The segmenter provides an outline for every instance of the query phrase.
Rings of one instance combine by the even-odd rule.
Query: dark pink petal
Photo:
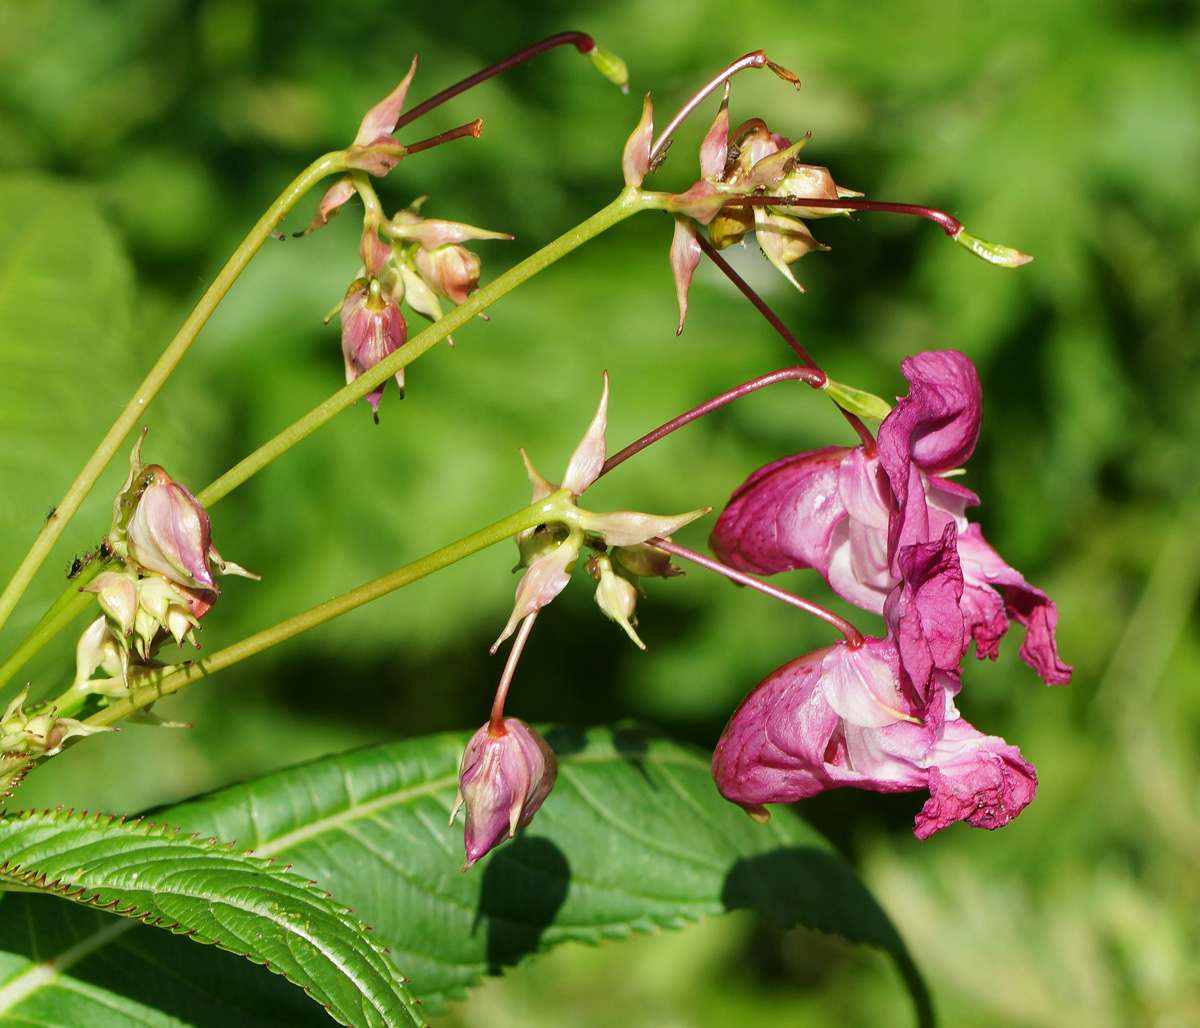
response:
[[[895,561],[901,547],[939,538],[944,528],[945,517],[931,516],[927,499],[928,475],[958,467],[971,455],[978,436],[981,412],[981,386],[973,364],[958,351],[924,352],[904,360],[901,367],[910,384],[909,396],[899,399],[891,414],[881,424],[878,437],[878,457],[888,476],[895,499],[895,514],[889,526],[889,552],[893,576],[901,577]]]
[[[956,351],[922,352],[907,358],[900,365],[910,385],[909,395],[898,400],[896,407],[880,426],[879,439],[880,456],[889,475],[904,462],[911,460],[927,473],[935,474],[959,467],[971,456],[979,435],[982,409],[982,389],[975,367],[965,355]]]
[[[994,829],[1007,824],[1033,799],[1037,783],[1036,771],[1021,756],[1019,750],[998,737],[984,736],[965,721],[957,717],[943,724],[941,736],[928,754],[930,797],[917,817],[914,832],[921,840],[956,821],[963,820],[974,826]]]
[[[883,608],[889,636],[897,645],[902,673],[922,702],[927,701],[936,671],[956,673],[966,648],[966,635],[960,603],[963,592],[963,578],[956,546],[957,532],[954,523],[946,525],[940,542],[905,547],[897,559],[903,578],[889,595]]]
[[[1066,684],[1070,679],[1072,668],[1060,661],[1055,636],[1057,617],[1056,607],[1044,592],[1029,585],[1020,573],[1006,564],[984,539],[978,525],[972,524],[961,534],[958,545],[964,580],[963,608],[975,643],[977,656],[995,658],[1000,640],[1007,630],[1010,616],[1026,627],[1026,635],[1019,651],[1021,658],[1039,673],[1047,684]]]
[[[710,545],[720,560],[742,570],[763,574],[813,566],[824,574],[828,567],[834,530],[847,515],[839,490],[839,467],[852,451],[843,447],[830,447],[782,459],[757,470],[735,492],[710,536]]]
[[[746,697],[731,719],[714,751],[712,774],[720,793],[731,801],[752,809],[765,803],[790,802],[818,794],[834,784],[825,770],[826,753],[835,748],[834,738],[841,720],[825,700],[820,685],[822,660],[828,651],[823,649],[794,660],[773,672]]]
[[[717,745],[713,762],[713,777],[723,796],[751,810],[767,803],[796,801],[837,786],[850,785],[885,793],[922,788],[927,777],[920,764],[933,740],[933,729],[915,719],[898,688],[896,648],[888,641],[870,638],[857,650],[840,643],[797,659],[771,673],[739,706]]]

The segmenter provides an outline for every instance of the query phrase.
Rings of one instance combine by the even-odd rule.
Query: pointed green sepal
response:
[[[617,55],[599,46],[595,46],[593,50],[587,54],[598,71],[615,84],[619,86],[624,93],[629,93],[629,77],[626,63]]]
[[[850,413],[870,420],[882,421],[891,411],[891,406],[881,398],[868,392],[845,385],[830,379],[826,383],[824,388],[838,406]]]
[[[974,237],[962,228],[951,237],[962,246],[989,263],[1004,267],[1016,267],[1032,261],[1034,257],[1022,253],[1010,247],[985,241]]]

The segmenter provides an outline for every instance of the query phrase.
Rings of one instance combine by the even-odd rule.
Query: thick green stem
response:
[[[610,204],[474,293],[465,301],[372,368],[361,375],[244,459],[197,495],[201,504],[208,507],[227,495],[276,458],[471,320],[513,289],[579,246],[631,215],[654,206],[654,196],[629,186]]]
[[[86,724],[95,727],[110,725],[195,681],[205,677],[420,579],[519,532],[563,516],[562,490],[545,499],[390,573],[189,665],[175,670],[167,670],[132,690],[130,696],[114,703],[86,720]]]
[[[319,158],[291,183],[257,222],[204,294],[60,501],[0,597],[0,627],[4,624],[48,554],[92,487],[220,302],[254,255],[293,205],[319,180],[330,174],[344,170],[343,153],[335,152]]]

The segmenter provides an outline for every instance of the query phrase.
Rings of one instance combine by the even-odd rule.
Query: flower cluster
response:
[[[159,466],[141,463],[141,437],[131,453],[129,476],[114,501],[112,525],[106,541],[118,569],[104,569],[83,590],[96,593],[103,614],[85,630],[77,648],[77,672],[73,690],[113,698],[127,693],[131,677],[160,665],[153,660],[157,649],[170,638],[180,647],[185,639],[198,649],[195,632],[221,593],[213,574],[259,577],[222,558],[212,542],[210,517],[191,492]],[[108,677],[92,677],[98,669]]]
[[[800,164],[797,155],[811,135],[794,144],[787,138],[770,130],[760,118],[751,119],[730,132],[727,88],[717,116],[699,148],[701,178],[686,192],[669,197],[665,206],[675,214],[676,227],[670,255],[680,313],[679,332],[686,316],[688,289],[702,252],[697,239],[698,225],[707,225],[710,242],[719,250],[741,241],[752,230],[765,257],[797,288],[804,291],[789,267],[810,251],[829,248],[817,242],[804,220],[850,214],[849,208],[826,207],[729,205],[740,197],[769,196],[831,200],[864,195],[837,185],[827,168]],[[652,168],[653,107],[647,95],[641,121],[627,142],[622,163],[627,185],[639,187]]]
[[[821,449],[779,461],[759,470],[737,490],[713,532],[711,543],[719,557],[742,570],[767,574],[793,568],[814,567],[842,597],[885,617],[886,636],[855,646],[847,642],[800,658],[774,672],[747,697],[728,725],[714,755],[713,773],[722,794],[758,813],[763,803],[795,800],[840,784],[891,792],[928,788],[931,798],[918,816],[916,833],[923,838],[957,819],[992,828],[1008,822],[1032,798],[1036,776],[1014,747],[974,730],[955,709],[961,663],[972,641],[978,657],[994,657],[1012,619],[1026,628],[1020,654],[1050,685],[1068,682],[1071,669],[1059,660],[1055,639],[1055,604],[1001,559],[964,515],[965,507],[979,503],[974,494],[948,477],[972,454],[980,429],[981,391],[976,369],[964,355],[953,351],[919,354],[901,365],[911,389],[880,426],[876,453],[866,447]]]
[[[510,235],[445,220],[420,218],[419,212],[424,196],[388,220],[366,175],[384,176],[405,156],[405,148],[393,137],[416,66],[415,57],[410,70],[395,90],[368,111],[343,159],[349,171],[330,185],[319,204],[317,214],[303,234],[308,234],[325,224],[356,192],[365,203],[364,228],[360,244],[361,268],[334,314],[340,311],[343,353],[348,384],[406,343],[408,327],[399,305],[406,301],[412,310],[434,322],[442,316],[441,299],[460,305],[477,286],[480,273],[480,258],[460,244],[472,239],[513,239]],[[366,395],[377,421],[383,384]],[[404,392],[404,369],[394,375],[402,397]]]
[[[493,652],[515,629],[521,620],[553,600],[565,587],[582,548],[586,545],[600,554],[590,569],[599,583],[595,599],[603,612],[619,624],[639,647],[645,648],[631,626],[639,577],[670,577],[678,573],[664,551],[646,545],[649,539],[667,536],[710,510],[706,508],[668,517],[632,511],[596,513],[579,508],[576,501],[599,476],[606,457],[605,433],[607,424],[608,380],[605,373],[601,400],[590,426],[569,461],[561,486],[542,477],[521,450],[532,487],[532,503],[547,501],[547,522],[516,536],[521,556],[519,567],[526,569],[517,587],[514,609],[503,631],[492,648]]]
[[[637,646],[646,649],[632,626],[641,577],[671,577],[680,573],[664,550],[649,541],[662,538],[708,512],[708,508],[668,517],[632,511],[596,513],[577,506],[582,493],[601,475],[606,458],[608,379],[605,373],[601,400],[589,427],[570,458],[561,486],[548,481],[534,468],[525,451],[521,451],[532,486],[532,504],[539,505],[546,521],[516,535],[523,575],[517,587],[513,611],[492,652],[522,624],[497,693],[491,720],[474,734],[461,761],[459,789],[451,815],[452,824],[460,807],[466,805],[465,847],[468,867],[530,820],[552,789],[557,770],[554,754],[543,738],[522,720],[500,717],[508,685],[534,616],[565,588],[583,547],[591,551],[587,568],[598,584],[594,597],[602,612],[621,627]]]
[[[420,199],[388,220],[378,217],[368,205],[360,248],[363,265],[341,304],[342,346],[348,384],[399,348],[407,341],[407,325],[400,306],[403,301],[419,314],[434,322],[442,317],[441,298],[460,305],[477,286],[481,268],[479,257],[460,244],[469,239],[512,239],[509,235],[454,222],[420,217],[418,211],[425,198]],[[383,384],[366,395],[377,417]],[[403,397],[404,369],[394,375]]]

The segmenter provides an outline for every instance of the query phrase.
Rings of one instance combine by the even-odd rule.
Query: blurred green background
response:
[[[960,707],[975,726],[1019,744],[1042,779],[1036,803],[996,834],[957,826],[921,844],[909,832],[922,798],[834,791],[801,807],[858,866],[911,945],[947,1025],[1190,1025],[1200,1024],[1200,625],[1200,450],[1200,8],[1183,0],[739,3],[694,2],[488,5],[145,0],[10,0],[0,6],[0,571],[13,567],[86,455],[230,250],[275,194],[317,153],[346,144],[366,108],[390,90],[419,52],[413,102],[550,32],[584,28],[630,63],[632,94],[624,98],[572,51],[555,51],[446,105],[403,134],[410,141],[482,116],[485,133],[408,160],[379,186],[389,208],[429,194],[424,213],[516,233],[514,243],[480,243],[486,280],[609,201],[620,187],[619,151],[652,89],[660,122],[725,63],[760,46],[803,78],[799,95],[761,71],[738,76],[731,101],[734,122],[758,115],[792,138],[814,132],[804,157],[870,197],[943,206],[975,233],[1037,255],[1018,272],[990,268],[949,244],[933,225],[885,215],[815,223],[815,235],[834,249],[795,266],[809,293],[798,296],[748,247],[737,262],[833,377],[891,397],[904,390],[898,359],[919,349],[961,348],[981,367],[986,422],[968,482],[985,500],[976,515],[996,549],[1059,602],[1061,651],[1077,670],[1071,686],[1049,691],[1014,655],[968,666]],[[232,579],[201,637],[207,652],[378,575],[525,504],[528,492],[516,447],[555,479],[593,411],[605,367],[613,384],[609,441],[613,449],[721,389],[789,362],[786,347],[709,267],[698,272],[685,334],[676,339],[667,217],[628,222],[547,272],[411,368],[403,404],[389,387],[377,428],[361,403],[213,509],[214,536],[224,555],[264,574],[262,585]],[[482,723],[502,664],[486,654],[511,605],[513,547],[480,555],[161,705],[192,731],[137,728],[84,744],[32,776],[16,802],[129,812],[348,746]],[[746,917],[592,951],[569,946],[483,988],[438,1024],[499,1028],[509,1025],[909,1024],[902,987],[881,956],[811,934],[773,935]],[[828,631],[771,602],[694,571],[682,580],[650,583],[640,610],[644,655],[598,615],[584,582],[576,582],[540,621],[519,671],[508,710],[533,721],[590,723],[636,717],[709,747],[743,693],[779,663],[830,640]],[[321,324],[355,273],[358,218],[350,209],[315,236],[265,246],[149,413],[145,455],[196,490],[342,384],[337,326]],[[848,440],[845,426],[815,395],[780,385],[687,428],[589,491],[588,504],[672,512],[721,503],[752,468],[787,453]],[[63,570],[107,530],[109,498],[125,474],[117,460],[0,640],[11,647],[63,586]],[[683,129],[654,186],[685,189],[713,103]],[[36,695],[63,687],[74,667],[66,641],[28,667]],[[810,573],[781,583],[826,601]],[[298,231],[316,208],[314,195],[283,226]],[[711,517],[678,536],[702,549]]]

